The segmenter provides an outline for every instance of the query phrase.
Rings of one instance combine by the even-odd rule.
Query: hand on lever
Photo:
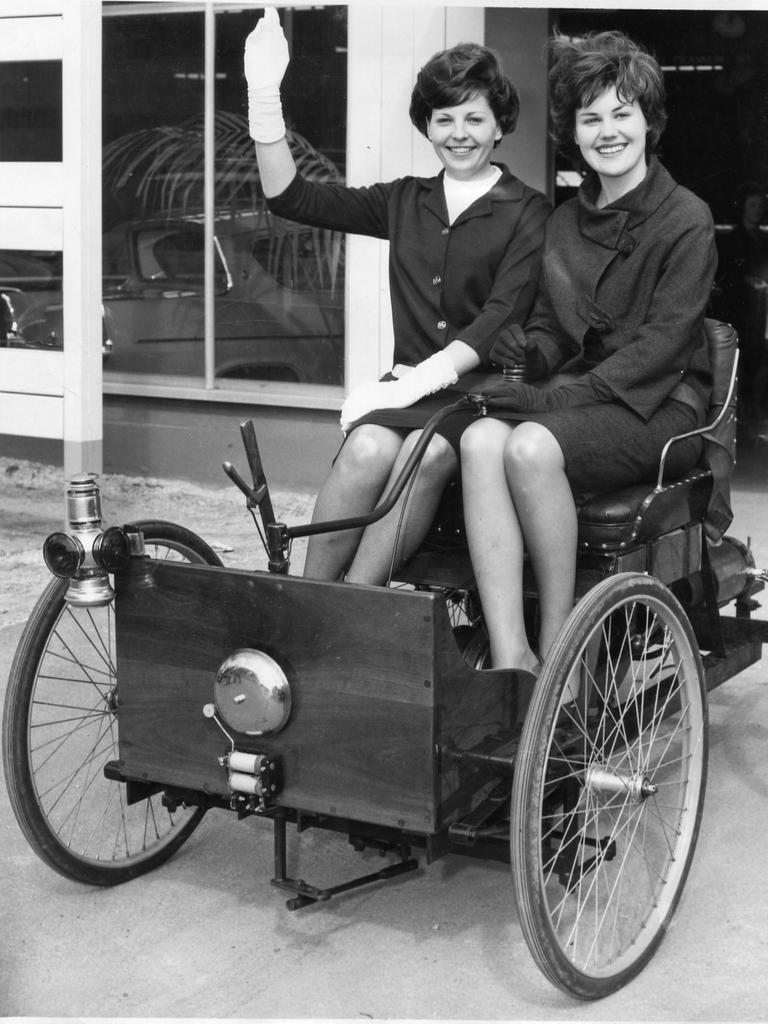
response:
[[[540,351],[533,341],[527,338],[522,328],[517,324],[513,324],[499,332],[489,354],[490,360],[502,366],[524,366],[526,380],[530,381],[539,379],[547,375],[547,365]]]

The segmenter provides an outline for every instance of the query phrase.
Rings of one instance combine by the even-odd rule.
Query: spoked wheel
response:
[[[551,983],[582,999],[598,999],[620,988],[639,973],[661,941],[681,895],[695,847],[705,793],[708,721],[702,662],[687,616],[673,595],[656,579],[633,572],[610,577],[596,586],[576,606],[547,657],[524,724],[513,785],[510,834],[513,881],[522,928],[533,957]]]
[[[68,580],[53,579],[39,599],[22,634],[11,669],[3,717],[3,759],[7,787],[15,815],[32,848],[50,867],[71,879],[96,885],[114,885],[154,868],[172,855],[191,834],[205,813],[203,808],[181,808],[173,812],[163,806],[161,792],[128,805],[124,784],[106,779],[103,765],[118,758],[119,684],[115,659],[114,604],[92,608],[76,607],[64,601]],[[215,552],[197,535],[177,525],[160,521],[137,522],[144,535],[146,552],[150,557],[217,565],[222,564]]]
[[[489,642],[481,612],[478,598],[474,587],[452,589],[446,588],[442,591],[454,637],[465,661],[472,667],[478,669],[485,667],[488,662]]]
[[[489,660],[489,642],[474,581],[468,580],[465,585],[453,587],[428,584],[416,585],[415,589],[437,594],[443,598],[454,639],[466,662],[475,669],[487,667]]]

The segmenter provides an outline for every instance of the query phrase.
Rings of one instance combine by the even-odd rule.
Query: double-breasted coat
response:
[[[656,158],[651,158],[644,182],[612,204],[599,209],[594,202],[600,185],[595,175],[584,181],[577,196],[558,207],[547,224],[540,289],[524,333],[544,356],[550,372],[591,373],[599,391],[606,399],[619,401],[647,421],[670,396],[702,409],[708,401],[711,380],[703,325],[717,265],[713,220],[708,205],[676,181]]]

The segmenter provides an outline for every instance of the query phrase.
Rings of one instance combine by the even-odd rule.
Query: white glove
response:
[[[284,137],[286,132],[280,97],[280,85],[289,61],[288,45],[275,8],[267,7],[264,14],[246,40],[244,55],[244,70],[248,88],[248,110],[250,135],[256,142],[267,143],[275,142]]]
[[[390,372],[395,377],[399,379],[403,377],[414,370],[414,367],[406,364],[395,364]]]
[[[452,359],[442,350],[420,363],[401,378],[393,381],[379,381],[362,385],[354,390],[344,402],[341,412],[341,430],[346,433],[350,425],[374,409],[395,408],[406,408],[422,398],[457,382],[458,378]]]

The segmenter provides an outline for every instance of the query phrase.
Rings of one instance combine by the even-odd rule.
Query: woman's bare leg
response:
[[[511,426],[499,420],[489,418],[476,421],[464,432],[461,442],[461,458],[465,525],[471,558],[491,645],[492,667],[534,670],[538,659],[530,646],[525,630],[522,585],[524,542],[515,506],[510,492],[505,464],[505,451],[515,432]]]
[[[356,428],[350,433],[317,497],[312,518],[313,522],[327,521],[367,513],[374,507],[390,475],[402,443],[401,433],[388,428],[367,424]],[[330,581],[339,579],[352,561],[360,539],[362,530],[349,530],[341,532],[321,534],[309,537],[303,575],[308,578]]]
[[[412,487],[408,486],[389,513],[381,520],[365,529],[346,577],[347,582],[381,585],[387,581],[392,564],[396,567],[413,554],[426,535],[432,523],[444,489],[456,472],[458,461],[452,446],[440,435],[433,438],[423,458]],[[422,431],[415,431],[408,435],[399,452],[385,490],[395,481]],[[393,551],[396,544],[397,552],[393,561]]]
[[[553,435],[541,424],[527,422],[514,430],[506,445],[504,456],[505,470],[511,496],[533,568],[538,588],[541,619],[539,642],[540,657],[544,657],[573,606],[575,583],[577,536],[577,515],[571,488],[565,472],[565,461],[559,445]]]

